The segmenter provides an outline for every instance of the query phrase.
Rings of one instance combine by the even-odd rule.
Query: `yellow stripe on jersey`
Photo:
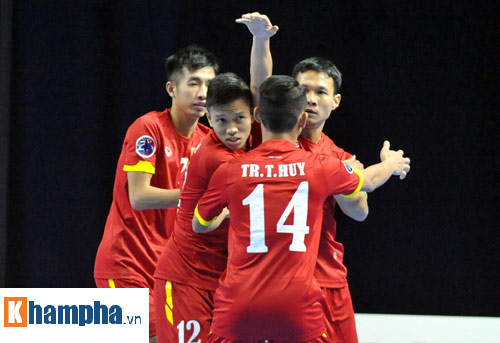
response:
[[[327,338],[327,334],[325,333],[323,333],[322,336],[326,338]]]
[[[357,194],[360,190],[362,187],[364,180],[363,174],[357,169],[356,168],[352,168],[354,173],[356,173],[359,177],[359,182],[357,187],[353,193],[346,195],[342,194],[343,197],[350,198]]]
[[[129,172],[129,171],[136,172],[143,172],[153,174],[155,174],[155,168],[151,162],[142,160],[137,163],[138,164],[132,165],[124,165],[123,170]]]
[[[198,205],[196,205],[194,213],[198,220],[203,226],[207,226],[207,227],[211,225],[212,224],[214,220],[216,220],[218,216],[214,217],[212,220],[208,221],[202,218],[198,211]]]
[[[170,325],[174,325],[173,318],[173,307],[172,290],[172,286],[171,281],[166,281],[165,287],[166,297],[166,302],[165,309],[167,320],[172,324]]]
[[[113,279],[108,279],[108,283],[110,288],[116,288],[115,285],[115,283]]]

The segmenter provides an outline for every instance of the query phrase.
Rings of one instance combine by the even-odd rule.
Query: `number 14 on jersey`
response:
[[[309,233],[309,226],[307,226],[308,202],[308,181],[302,181],[299,185],[276,225],[276,231],[280,233],[292,233],[292,242],[289,247],[289,251],[306,252],[306,247],[304,243],[305,235]],[[258,184],[250,194],[250,195],[241,201],[244,206],[249,206],[250,216],[250,244],[247,248],[247,253],[268,253],[268,248],[265,242],[265,217],[264,194],[264,184]],[[294,213],[292,225],[284,224],[286,220],[293,210]]]

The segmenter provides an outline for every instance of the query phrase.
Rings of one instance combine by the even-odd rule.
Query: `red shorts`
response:
[[[323,301],[322,303],[328,340],[329,343],[358,343],[358,339],[356,330],[354,312],[351,298],[348,286],[341,288],[321,288],[323,295]]]
[[[122,278],[114,279],[105,279],[95,278],[95,281],[97,288],[149,288],[149,336],[156,336],[156,325],[154,309],[153,295],[153,291],[145,280],[133,279],[132,278],[126,279],[120,279]]]
[[[212,332],[212,333],[209,334],[207,338],[206,343],[278,343],[273,340],[260,340],[256,341],[248,340],[244,339],[238,340],[227,339],[219,336]],[[326,334],[324,334],[324,335],[314,339],[305,341],[287,342],[288,343],[328,343],[328,341],[326,337],[325,338]]]
[[[187,342],[204,342],[209,332],[213,314],[213,299],[214,291],[203,290],[185,284],[159,279],[155,279],[154,303],[156,312],[157,332],[158,343]]]

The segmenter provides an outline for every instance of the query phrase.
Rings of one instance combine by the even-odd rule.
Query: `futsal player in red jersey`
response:
[[[403,179],[409,170],[409,159],[403,157],[403,153],[389,150],[389,143],[385,142],[381,152],[381,162],[362,171],[352,168],[337,158],[306,152],[296,146],[298,135],[307,122],[306,91],[290,76],[271,76],[260,86],[260,106],[254,110],[254,117],[262,123],[263,142],[259,147],[220,166],[212,176],[207,190],[198,203],[193,220],[194,232],[206,232],[212,230],[211,224],[227,205],[231,214],[228,243],[228,267],[219,280],[219,286],[214,296],[215,310],[210,334],[207,341],[211,343],[289,342],[326,342],[322,305],[322,293],[313,276],[315,268],[321,231],[322,206],[327,196],[334,194],[353,195],[360,191],[371,191],[386,182],[391,175],[399,175]]]
[[[347,269],[343,263],[344,249],[343,245],[336,241],[336,221],[334,216],[335,206],[337,202],[344,213],[357,221],[362,221],[368,216],[368,205],[366,193],[361,192],[351,198],[347,198],[336,195],[328,197],[324,204],[323,227],[315,276],[322,289],[324,296],[325,325],[330,343],[358,343],[354,311],[347,281]],[[323,127],[333,111],[340,105],[341,96],[339,92],[342,80],[341,74],[335,65],[327,59],[315,57],[311,57],[303,60],[295,65],[292,74],[307,91],[308,105],[306,109],[309,115],[307,125],[302,131],[299,141],[300,146],[307,151],[318,152],[335,156],[342,160],[348,160],[350,164],[362,169],[362,164],[351,154],[338,147],[328,136],[323,133]],[[264,61],[262,56],[266,55],[271,56],[270,51],[265,51],[260,54],[252,54],[251,64],[260,65],[265,63],[272,68],[272,61]],[[255,12],[243,15],[239,22],[265,15]]]
[[[128,129],[122,148],[117,167],[113,192],[113,199],[101,242],[96,257],[94,275],[97,287],[150,288],[150,342],[156,342],[156,331],[153,298],[154,272],[160,254],[170,234],[165,224],[174,220],[180,192],[177,177],[181,168],[186,167],[191,153],[210,129],[197,122],[206,112],[206,95],[208,83],[216,74],[218,66],[214,56],[203,48],[190,46],[167,58],[165,66],[168,78],[165,89],[172,99],[172,107],[162,111],[149,112],[136,120]]]
[[[323,209],[322,239],[321,239],[315,276],[323,292],[325,323],[330,343],[357,343],[358,339],[356,329],[354,311],[347,281],[347,269],[343,263],[344,249],[343,245],[336,241],[336,221],[334,216],[335,204],[338,203],[344,213],[356,220],[363,221],[368,214],[368,203],[365,194],[360,193],[351,198],[346,198],[339,195],[326,198]],[[341,73],[331,61],[318,57],[311,57],[301,61],[294,66],[292,75],[307,91],[307,103],[308,121],[299,138],[299,143],[304,150],[334,155],[343,160],[352,161],[355,157],[337,146],[323,131],[326,120],[330,117],[332,111],[338,108],[341,99],[340,90],[342,79]]]
[[[248,151],[252,146],[250,134],[253,119],[252,114],[252,92],[242,79],[231,73],[223,73],[211,80],[208,90],[207,101],[208,112],[207,117],[213,129],[202,141],[191,159],[181,191],[180,202],[172,235],[163,250],[155,274],[155,303],[158,328],[158,342],[183,342],[191,336],[191,341],[204,341],[209,331],[213,308],[213,294],[217,287],[219,277],[226,267],[227,257],[227,231],[229,220],[221,221],[225,217],[220,215],[220,221],[216,223],[219,229],[203,236],[194,233],[192,229],[192,218],[196,204],[205,191],[212,174],[221,164]]]
[[[358,221],[364,220],[368,214],[368,205],[366,196],[360,193],[352,198],[347,198],[336,196],[327,198],[324,205],[323,226],[317,265],[315,276],[323,292],[325,323],[330,343],[358,343],[355,322],[354,312],[347,281],[347,270],[343,263],[344,249],[342,244],[336,241],[336,221],[334,216],[335,206],[337,202],[345,214]],[[308,151],[329,153],[343,160],[354,159],[353,155],[336,146],[334,142],[322,132],[324,126],[332,111],[340,105],[341,96],[339,92],[342,80],[341,74],[332,62],[323,58],[312,57],[295,64],[292,74],[307,91],[308,105],[306,109],[308,113],[308,122],[299,139],[302,148]]]
[[[194,233],[191,225],[194,208],[207,186],[211,175],[219,165],[243,153],[260,142],[260,125],[252,125],[251,137],[249,136],[252,119],[252,96],[256,97],[258,89],[253,84],[249,88],[236,74],[226,73],[212,79],[209,86],[207,98],[208,118],[213,129],[204,139],[191,160],[188,168],[187,177],[181,192],[181,199],[175,222],[165,224],[174,230],[160,257],[155,274],[155,302],[159,342],[184,342],[188,340],[204,342],[209,331],[213,309],[213,294],[217,288],[218,280],[226,266],[227,258],[227,234],[228,220],[224,221],[217,231],[206,236],[201,236]],[[270,23],[269,18],[255,17],[247,22],[247,27],[253,36],[252,55],[269,51],[269,38],[275,34],[278,28]],[[253,83],[261,84],[270,74],[268,64],[273,61],[270,56],[258,56],[262,64],[252,66]]]

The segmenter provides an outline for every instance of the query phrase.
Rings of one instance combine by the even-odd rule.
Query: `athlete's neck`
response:
[[[178,108],[173,105],[170,112],[171,114],[171,120],[177,131],[181,135],[190,138],[195,130],[198,122],[198,117],[190,115],[189,113],[185,113],[181,112]]]
[[[297,143],[297,139],[299,134],[300,133],[296,130],[290,132],[280,133],[276,133],[269,131],[263,126],[262,127],[262,138],[263,142],[274,139],[278,139],[285,140],[289,141],[295,144]]]
[[[304,128],[301,133],[301,136],[311,140],[316,143],[320,142],[323,127],[324,125],[320,126],[322,127],[314,128]]]

